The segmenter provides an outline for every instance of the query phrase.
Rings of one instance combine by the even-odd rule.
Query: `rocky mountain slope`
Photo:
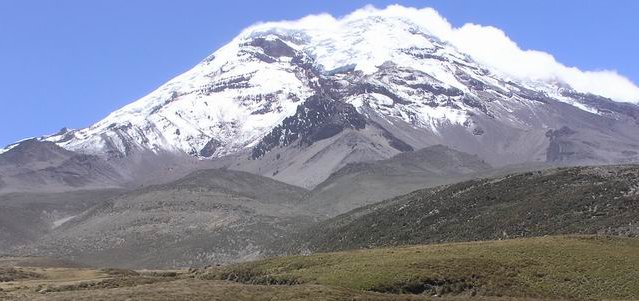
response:
[[[122,194],[123,190],[111,189],[92,190],[51,193],[52,192],[42,193],[31,192],[11,193],[0,195],[0,254],[8,251],[16,246],[34,243],[72,218],[109,199]]]
[[[477,155],[491,165],[498,166],[528,162],[547,162],[567,164],[603,164],[637,162],[639,158],[639,107],[579,91],[558,80],[524,80],[510,77],[493,68],[479,63],[444,39],[406,9],[392,12],[381,10],[361,10],[325,26],[315,18],[306,18],[298,21],[265,23],[250,27],[192,69],[173,79],[150,94],[116,111],[88,128],[64,131],[36,139],[52,142],[67,150],[108,161],[125,160],[115,169],[140,164],[140,157],[162,154],[188,161],[187,157],[212,160],[215,166],[246,171],[311,189],[343,166],[353,163],[386,159],[400,153],[439,144]],[[16,143],[1,151],[6,152],[23,143]]]
[[[347,165],[315,190],[310,191],[265,177],[239,171],[218,169],[200,170],[172,182],[129,190],[97,190],[56,193],[16,193],[0,195],[0,228],[4,231],[0,237],[0,251],[32,255],[42,255],[71,259],[87,264],[103,266],[146,267],[186,267],[246,260],[263,256],[271,243],[315,222],[344,212],[356,207],[419,188],[455,181],[476,172],[489,172],[489,166],[476,157],[441,146],[435,146],[419,151],[404,153],[387,160]]]
[[[492,167],[478,157],[454,150],[441,144],[411,152],[405,152],[384,160],[367,162],[349,163],[331,175],[328,179],[316,186],[305,200],[303,206],[309,211],[325,216],[332,217],[359,207],[375,203],[419,189],[447,184],[483,175],[492,172]]]
[[[266,244],[312,221],[310,217],[298,211],[296,207],[308,191],[267,178],[243,172],[226,170],[207,170],[196,172],[175,182],[141,188],[103,201],[91,208],[67,220],[32,244],[27,244],[11,249],[11,253],[48,255],[59,258],[67,258],[82,263],[97,266],[116,266],[153,268],[158,267],[188,267],[252,259],[260,256]]]
[[[78,188],[91,189],[119,187],[126,182],[125,177],[113,166],[97,156],[81,154],[66,150],[51,142],[41,141],[33,139],[22,142],[15,147],[0,155],[0,191],[5,193],[19,191],[57,191]]]
[[[522,173],[494,178],[473,180],[451,185],[417,191],[373,205],[367,206],[319,223],[285,240],[275,244],[277,250],[294,253],[328,251],[396,245],[433,243],[438,242],[486,240],[564,234],[602,234],[635,236],[639,235],[637,220],[639,212],[639,166],[582,167],[554,169]]]

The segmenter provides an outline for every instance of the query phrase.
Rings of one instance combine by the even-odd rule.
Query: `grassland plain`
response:
[[[596,236],[556,236],[508,240],[383,248],[299,256],[279,257],[253,262],[200,269],[156,271],[142,270],[100,269],[72,266],[45,267],[42,260],[29,259],[25,262],[11,258],[0,261],[1,273],[6,270],[17,277],[0,283],[0,300],[221,300],[484,300],[639,300],[639,239]],[[31,268],[33,262],[39,263]]]
[[[453,296],[519,297],[523,298],[595,300],[611,299],[624,300],[639,300],[639,240],[630,238],[619,238],[592,236],[559,236],[509,240],[386,248],[275,258],[255,262],[233,265],[209,271],[205,278],[237,281],[244,283],[309,283],[348,288],[365,291]]]

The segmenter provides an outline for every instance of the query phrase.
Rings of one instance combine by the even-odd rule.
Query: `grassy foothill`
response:
[[[590,236],[559,236],[509,240],[400,247],[317,254],[308,256],[278,257],[255,262],[232,265],[212,270],[204,274],[204,278],[226,280],[252,284],[315,284],[375,292],[453,296],[480,296],[565,299],[614,299],[618,300],[639,299],[639,239]]]

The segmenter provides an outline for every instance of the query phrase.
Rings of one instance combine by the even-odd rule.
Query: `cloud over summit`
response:
[[[639,87],[629,79],[612,70],[583,71],[576,67],[566,66],[557,61],[551,54],[542,51],[521,49],[506,33],[499,28],[469,23],[459,27],[454,27],[433,8],[424,8],[420,9],[404,7],[399,5],[391,5],[384,9],[379,9],[372,6],[367,6],[343,17],[337,18],[327,14],[314,15],[308,16],[296,21],[273,22],[260,24],[246,30],[257,27],[277,25],[305,29],[324,29],[337,28],[353,20],[370,17],[385,17],[405,19],[421,27],[436,37],[453,45],[460,51],[467,54],[475,60],[499,73],[513,78],[525,80],[558,81],[568,84],[576,90],[585,93],[590,93],[610,98],[616,101],[634,103],[639,104]]]

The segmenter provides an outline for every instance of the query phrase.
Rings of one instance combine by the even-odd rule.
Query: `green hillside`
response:
[[[622,300],[639,299],[639,240],[630,238],[618,238],[587,236],[562,236],[496,241],[400,247],[275,258],[214,269],[203,274],[202,278],[234,281],[247,284],[315,284],[359,290],[392,293],[461,296],[509,297],[549,299],[607,299]]]
[[[586,234],[598,234],[628,236],[639,236],[639,165],[621,166],[573,167],[521,173],[498,177],[473,180],[445,186],[417,191],[373,205],[357,209],[314,225],[290,238],[286,238],[273,245],[274,254],[298,254],[306,252],[327,252],[353,249],[415,244],[490,240],[551,235]]]

